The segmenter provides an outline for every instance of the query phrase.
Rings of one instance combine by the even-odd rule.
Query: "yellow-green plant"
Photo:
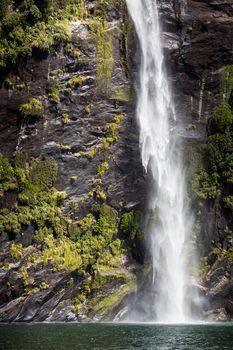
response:
[[[19,108],[20,114],[24,119],[32,117],[42,118],[44,113],[44,109],[43,105],[41,101],[35,98],[31,98],[25,103],[20,105],[20,110]]]
[[[96,44],[96,71],[97,85],[98,89],[104,92],[108,95],[110,90],[113,67],[114,62],[112,44],[112,35],[109,30],[107,21],[97,21]]]

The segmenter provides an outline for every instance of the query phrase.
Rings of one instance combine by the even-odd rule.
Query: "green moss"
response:
[[[109,160],[107,157],[100,165],[97,170],[97,174],[100,176],[103,176],[109,168]]]
[[[58,103],[60,102],[60,94],[58,82],[56,79],[51,79],[53,80],[50,80],[46,89],[47,90],[47,94],[48,98],[51,102]]]
[[[23,268],[21,272],[21,274],[23,281],[24,286],[26,287],[29,281],[28,280],[28,273],[27,268]]]
[[[110,268],[106,266],[99,266],[95,273],[92,284],[93,297],[88,300],[87,307],[87,313],[93,313],[99,317],[107,316],[123,299],[127,294],[132,293],[136,290],[136,285],[134,277],[125,270],[121,269],[114,268]],[[111,289],[108,295],[108,290],[108,286],[111,286]]]
[[[83,76],[75,76],[77,77],[72,77],[67,83],[67,88],[69,88],[73,90],[74,89],[76,89],[81,86],[85,83],[87,78]]]
[[[33,287],[30,287],[26,288],[26,295],[29,296],[33,295],[41,290],[39,289],[41,288],[35,287],[31,288]]]
[[[75,175],[70,178],[70,179],[73,184],[77,182],[78,178],[79,177]]]
[[[223,199],[224,204],[225,208],[230,209],[232,212],[233,210],[233,196],[231,195],[227,195],[229,196],[225,196]]]
[[[81,55],[81,52],[74,48],[72,44],[70,43],[68,43],[65,48],[65,50],[66,54],[73,58],[74,59],[79,59]]]
[[[68,113],[63,113],[61,117],[62,123],[64,125],[68,123],[70,119],[70,117]]]
[[[110,123],[109,125],[108,123],[107,130],[107,135],[108,139],[110,142],[111,143],[118,140],[119,136],[118,131],[118,124],[116,123]]]
[[[207,143],[197,155],[193,152],[194,159],[190,156],[191,167],[189,172],[195,173],[188,184],[191,189],[192,204],[196,211],[197,220],[194,229],[199,235],[201,219],[206,213],[206,209],[207,205],[219,205],[222,215],[228,221],[233,209],[233,198],[232,194],[233,188],[233,117],[230,105],[225,104],[217,108],[209,120],[208,129],[209,133]],[[205,257],[199,269],[202,274],[208,271],[214,260],[224,258],[231,261],[231,248],[225,250],[216,246],[211,252],[209,256]]]
[[[111,311],[120,304],[120,303],[127,294],[131,291],[128,286],[124,286],[119,289],[119,290],[100,301],[96,302],[95,305],[93,305],[92,309],[95,313],[95,315],[102,316],[107,315],[107,313]]]
[[[211,174],[206,173],[208,172],[203,171],[197,175],[196,176],[193,183],[192,188],[192,189],[199,199],[205,200],[208,198],[213,199],[217,197],[220,192],[219,179],[220,178],[219,174],[215,172]]]
[[[102,188],[99,186],[98,185],[95,189],[96,198],[102,201],[103,202],[105,202],[107,199],[106,193],[104,192],[103,188]]]
[[[129,95],[129,91],[121,87],[115,87],[117,88],[113,88],[112,91],[111,99],[121,102],[128,102],[130,97]]]
[[[103,204],[100,208],[100,215],[98,220],[96,224],[93,228],[94,233],[97,234],[106,235],[111,240],[113,235],[116,234],[117,230],[118,222],[118,218],[117,211],[114,209],[105,204]]]
[[[63,12],[63,16],[58,16],[58,7],[54,2],[52,3],[43,4],[41,8],[38,3],[34,4],[34,0],[28,2],[14,3],[14,6],[9,6],[7,13],[1,22],[0,45],[0,68],[4,68],[16,64],[18,59],[21,57],[31,56],[34,50],[36,49],[46,53],[53,52],[58,45],[64,44],[70,41],[71,31],[70,22],[66,19],[69,17],[69,13],[65,11]]]
[[[194,163],[196,162],[196,174],[191,184],[192,192],[197,197],[202,200],[219,198],[223,198],[227,196],[228,188],[233,182],[232,170],[233,158],[233,132],[232,128],[233,124],[233,116],[229,105],[223,105],[216,109],[209,121],[209,129],[210,133],[207,144],[199,155],[199,157],[191,161],[191,170],[193,170]],[[189,159],[188,163],[190,163]]]
[[[121,242],[116,237],[118,226],[118,216],[116,211],[112,208],[104,204],[104,205],[98,207],[95,211],[96,216],[89,214],[82,219],[78,221],[76,225],[69,226],[69,234],[71,239],[76,242],[76,248],[79,253],[82,260],[82,266],[84,270],[88,266],[93,266],[97,263],[102,265],[104,263],[109,266],[114,263],[120,261],[121,253],[122,255]]]
[[[142,219],[142,213],[139,211],[133,211],[123,214],[122,219],[121,217],[121,222],[120,226],[121,230],[133,240],[136,236],[140,237],[143,235],[141,229],[140,230],[140,226]]]
[[[0,0],[0,19],[4,19],[2,18],[6,17],[7,13],[8,13],[8,9],[10,2],[10,0]]]
[[[29,169],[14,167],[2,156],[0,158],[4,167],[1,177],[0,186],[3,196],[5,192],[15,190],[15,203],[10,212],[7,208],[0,210],[0,232],[7,232],[11,234],[15,234],[20,232],[23,226],[33,223],[38,230],[44,227],[51,227],[55,235],[59,235],[63,232],[65,227],[63,222],[64,218],[61,211],[60,206],[65,197],[65,194],[57,191],[52,187],[56,178],[57,172],[57,166],[55,162],[52,158],[40,159],[35,159],[31,161]]]
[[[116,239],[115,241],[110,244],[110,248],[111,252],[114,257],[120,257],[122,253],[121,245],[121,241],[120,239]]]
[[[23,151],[16,151],[14,154],[14,164],[16,168],[21,168],[25,170],[26,168],[26,166],[28,158],[28,153],[26,151],[22,150]]]
[[[102,138],[100,143],[101,144],[90,147],[87,151],[81,151],[74,154],[75,156],[80,157],[85,157],[91,159],[95,157],[97,155],[103,152],[108,149],[110,145],[118,141],[119,137],[119,131],[120,125],[123,119],[123,115],[122,114],[118,114],[113,117],[112,122],[107,124],[106,127],[106,136]]]
[[[112,46],[112,37],[111,33],[108,29],[108,23],[105,21],[96,22],[97,26],[96,33],[95,32],[96,40],[96,72],[97,86],[99,90],[105,92],[107,96],[110,90],[112,71],[114,62]]]
[[[85,112],[86,114],[90,114],[93,106],[92,104],[89,105],[85,107]]]
[[[44,240],[44,245],[45,243],[46,247],[42,252],[40,257],[39,255],[37,259],[42,261],[45,267],[49,261],[52,261],[55,269],[60,270],[65,269],[69,271],[74,271],[80,268],[82,264],[82,260],[76,248],[75,244],[66,237],[62,237],[56,240],[52,235],[48,235]]]
[[[42,118],[44,113],[44,108],[41,101],[35,98],[30,98],[27,103],[20,105],[20,110],[19,108],[20,114],[21,116],[26,119],[33,117],[40,118]]]
[[[211,131],[215,133],[218,132],[223,133],[232,125],[233,119],[233,114],[230,105],[226,104],[223,105],[218,107],[211,118],[210,117],[211,127]]]
[[[4,182],[12,180],[13,177],[14,179],[14,170],[13,168],[7,160],[8,159],[4,158],[2,154],[0,152],[0,179],[1,183]]]
[[[13,242],[12,244],[11,242],[10,249],[10,253],[11,257],[15,259],[17,261],[21,259],[23,254],[23,248],[21,244],[16,244]]]
[[[72,89],[70,88],[65,88],[64,90],[64,94],[67,96],[71,95],[72,93]]]
[[[208,257],[203,257],[201,260],[201,262],[198,268],[198,271],[195,271],[194,275],[201,276],[205,275],[210,269],[211,267],[208,262]]]
[[[212,261],[214,257],[215,261],[218,260],[221,262],[222,259],[226,260],[230,263],[232,263],[233,261],[233,247],[232,247],[228,249],[227,250],[222,248],[216,247],[214,247],[210,253],[205,257],[203,257],[201,263],[199,267],[198,274],[200,276],[204,275],[210,270],[211,266],[209,262],[210,257]],[[223,266],[218,269],[223,269],[224,271],[224,267]]]
[[[70,40],[71,30],[69,23],[66,19],[58,20],[51,18],[47,21],[43,21],[43,18],[39,18],[32,24],[26,21],[22,13],[16,12],[11,12],[4,20],[2,24],[2,30],[0,40],[0,67],[4,68],[11,64],[16,64],[19,57],[31,56],[34,48],[46,53],[52,52],[55,48],[57,46]]]
[[[84,279],[82,285],[81,290],[84,295],[87,296],[91,293],[90,282],[90,280],[86,279]]]
[[[29,174],[29,178],[32,183],[32,184],[37,185],[46,190],[47,189],[52,187],[57,177],[57,172],[58,170],[57,165],[54,159],[52,158],[47,158],[43,159],[36,159],[31,162],[31,164]]]
[[[5,79],[4,83],[4,87],[9,90],[13,90],[14,88],[14,84],[15,86],[14,80],[9,77],[10,78]]]
[[[59,146],[62,150],[66,151],[70,151],[71,149],[71,147],[69,145],[61,144]]]

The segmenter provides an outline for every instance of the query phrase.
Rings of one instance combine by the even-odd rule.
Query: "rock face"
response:
[[[127,64],[127,50],[126,46],[127,32],[123,21],[126,15],[124,3],[110,8],[108,15],[109,36],[102,38],[102,26],[99,34],[91,27],[91,23],[76,21],[70,23],[72,31],[69,51],[62,47],[55,54],[44,57],[34,56],[18,67],[16,72],[18,88],[8,89],[3,83],[0,92],[1,108],[0,119],[1,131],[0,135],[1,151],[5,156],[11,159],[15,150],[25,150],[30,157],[52,157],[58,165],[58,176],[55,185],[58,190],[66,193],[66,199],[63,206],[63,212],[67,214],[74,223],[90,212],[95,201],[104,202],[116,209],[120,215],[126,211],[143,208],[146,195],[146,184],[143,174],[138,143],[138,131],[134,113],[134,101],[132,85]],[[30,256],[40,254],[40,249],[35,244],[35,229],[32,225],[25,228],[24,232],[13,236],[9,232],[1,234],[0,321],[68,321],[113,318],[122,300],[135,290],[135,273],[139,268],[130,251],[122,255],[121,262],[116,263],[112,269],[97,268],[95,279],[97,294],[92,299],[90,307],[84,305],[78,309],[77,305],[86,302],[85,298],[78,300],[83,288],[83,278],[76,272],[55,269],[52,261],[45,266],[41,264],[34,266],[29,261]],[[46,111],[42,120],[20,120],[19,110],[22,103],[26,103],[32,97],[42,102]],[[18,257],[12,257],[11,246],[16,243],[24,252]],[[50,86],[56,80],[56,93],[60,98],[49,98]],[[133,255],[138,261],[143,261],[143,252],[132,248]],[[97,2],[89,1],[85,2],[91,15]],[[103,40],[110,40],[111,50],[106,53]],[[1,209],[6,206],[7,198],[1,200]]]
[[[137,75],[139,60],[137,41],[123,2],[121,7],[115,6],[108,11],[108,22],[113,48],[110,66],[111,81],[106,76],[109,66],[103,66],[104,72],[99,78],[98,67],[98,38],[91,34],[91,28],[86,22],[72,21],[72,50],[79,52],[77,57],[61,48],[53,55],[31,58],[17,68],[17,81],[23,88],[7,89],[3,83],[0,92],[0,138],[1,152],[10,159],[16,149],[27,151],[30,157],[51,156],[57,161],[59,172],[55,187],[67,194],[63,209],[75,221],[89,212],[93,204],[93,198],[89,194],[93,189],[93,182],[99,179],[97,171],[107,156],[109,164],[100,181],[108,204],[122,213],[131,209],[143,209],[145,205],[148,179],[144,176],[140,158],[137,124],[135,118],[135,101],[133,85]],[[178,127],[187,151],[196,152],[207,140],[207,120],[214,108],[225,99],[222,67],[233,64],[232,46],[233,28],[233,9],[231,1],[195,1],[167,0],[159,1],[163,30],[162,37],[169,78],[173,92],[178,120],[182,121]],[[141,270],[138,263],[143,263],[144,253],[141,243],[134,242],[132,259],[131,246],[114,271],[101,271],[101,280],[105,281],[99,288],[100,300],[107,300],[106,304],[93,305],[87,316],[85,305],[74,312],[74,300],[80,293],[82,279],[76,273],[64,271],[54,271],[52,263],[45,266],[27,267],[27,279],[33,281],[30,293],[25,294],[25,278],[22,273],[27,257],[39,249],[34,245],[33,228],[29,226],[14,239],[24,247],[25,251],[19,260],[10,257],[10,244],[8,234],[1,234],[1,244],[0,259],[2,266],[0,273],[0,321],[64,321],[114,318],[124,297],[134,291],[135,273]],[[202,280],[205,316],[212,319],[230,319],[233,313],[232,265],[222,260],[216,262]],[[225,238],[224,230],[228,223],[218,200],[205,202],[201,220],[201,229],[198,233],[197,243],[203,257],[212,250],[212,242],[223,245]],[[38,122],[22,122],[18,115],[19,106],[33,96],[43,102],[45,109],[44,118]],[[119,128],[119,137],[99,152],[108,134],[108,127],[117,115],[123,115]],[[55,78],[58,84],[59,102],[48,98],[49,85]],[[85,1],[92,12],[96,1]],[[114,294],[119,289],[123,293]]]
[[[178,119],[183,121],[180,132],[184,139],[187,164],[193,173],[196,168],[191,166],[196,162],[195,154],[199,152],[207,140],[207,132],[208,120],[217,106],[228,102],[226,95],[231,93],[226,91],[226,84],[231,90],[233,86],[229,85],[229,77],[224,76],[224,67],[229,67],[233,64],[232,45],[233,19],[233,8],[231,0],[223,2],[217,1],[174,1],[160,2],[160,10],[162,14],[164,34],[163,39],[169,70],[168,72],[172,86]],[[228,319],[232,317],[231,305],[233,296],[232,291],[232,262],[223,258],[219,257],[215,263],[216,255],[212,254],[213,246],[222,249],[229,249],[232,245],[232,222],[225,210],[221,201],[217,199],[207,199],[196,212],[197,222],[201,229],[195,230],[197,247],[200,257],[210,255],[208,262],[211,269],[203,278],[201,282],[205,290],[200,289],[205,315],[210,319]],[[194,212],[198,205],[195,199],[192,204]],[[190,185],[188,177],[188,185]]]

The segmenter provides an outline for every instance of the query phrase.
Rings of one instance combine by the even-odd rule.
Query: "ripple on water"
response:
[[[233,323],[220,323],[218,324],[177,325],[115,324],[31,324],[22,324],[0,325],[0,350],[72,350],[76,349],[85,350],[218,350],[233,349]]]

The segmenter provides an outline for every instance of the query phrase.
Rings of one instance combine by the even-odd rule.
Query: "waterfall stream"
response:
[[[141,49],[141,63],[139,75],[137,111],[137,115],[140,132],[140,142],[142,162],[146,172],[152,173],[153,184],[150,190],[149,207],[148,211],[151,217],[148,229],[153,266],[153,272],[150,295],[153,294],[153,303],[152,307],[154,311],[153,321],[173,323],[181,323],[186,321],[186,315],[187,303],[185,299],[187,280],[185,268],[186,264],[186,252],[185,245],[189,231],[187,215],[184,201],[185,177],[182,162],[182,150],[174,108],[164,65],[163,51],[161,45],[161,38],[158,8],[156,0],[127,0],[128,9],[135,26]]]

